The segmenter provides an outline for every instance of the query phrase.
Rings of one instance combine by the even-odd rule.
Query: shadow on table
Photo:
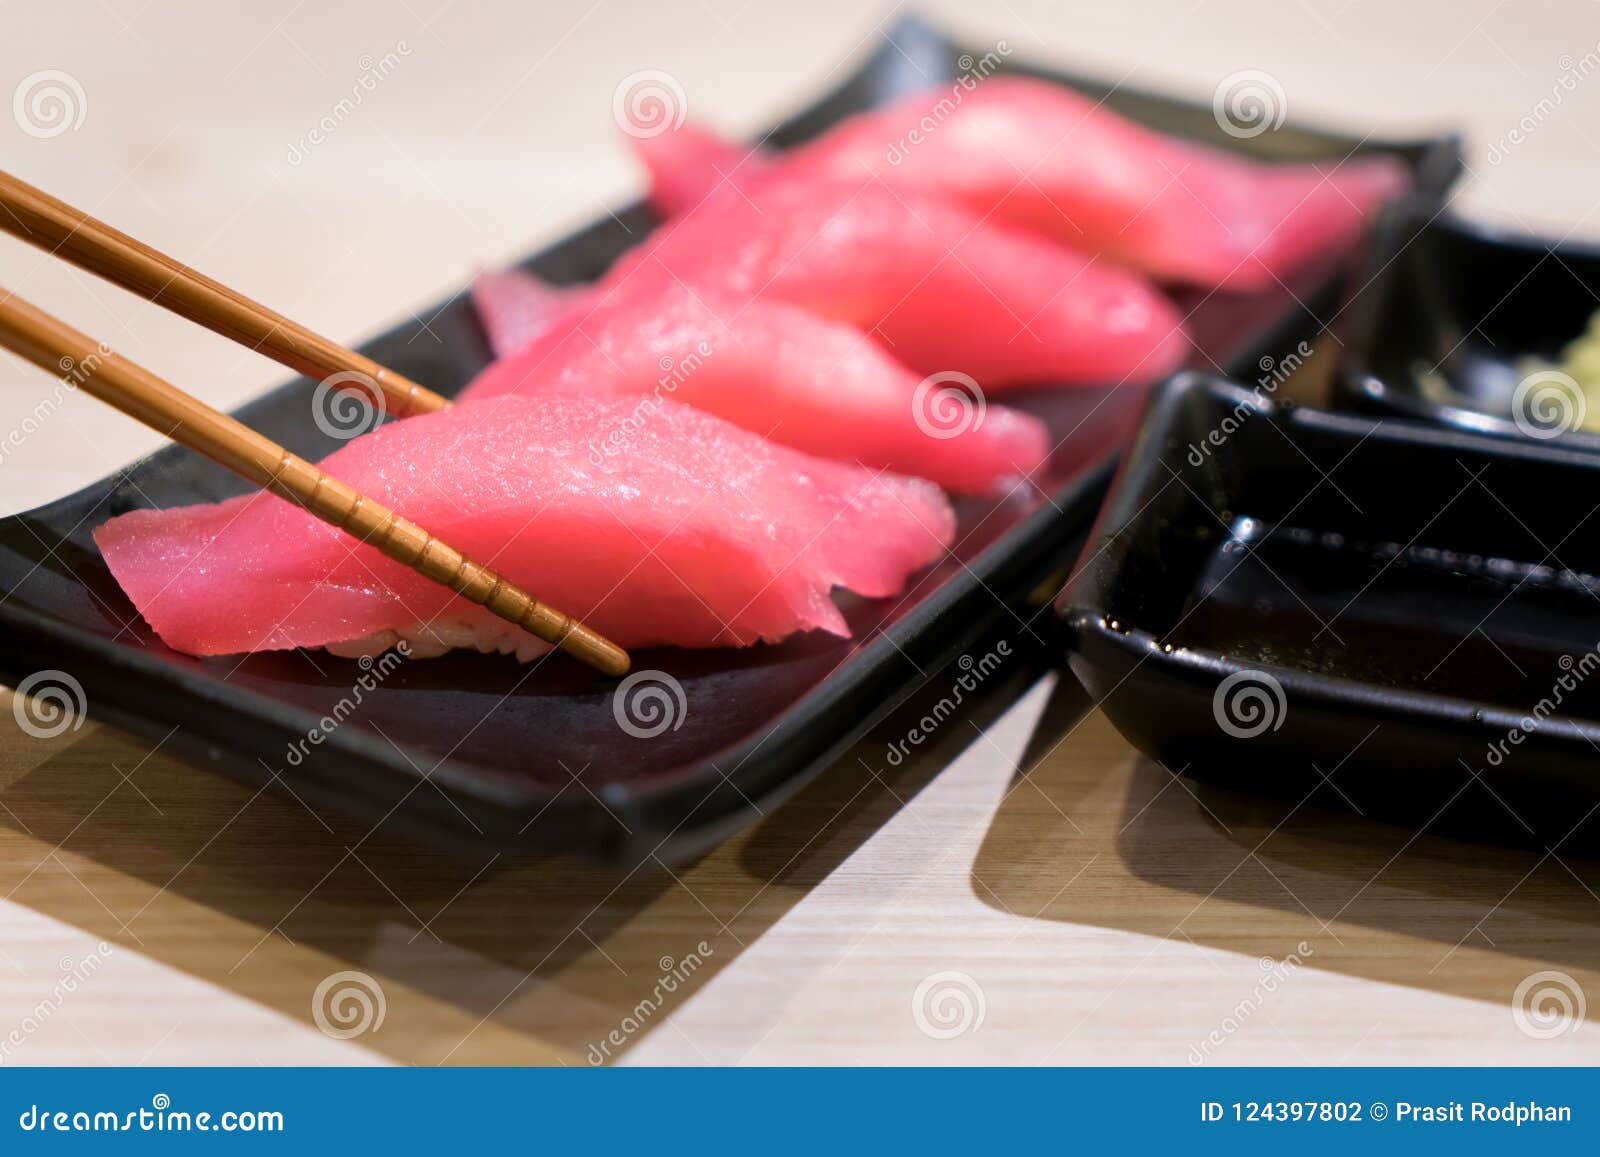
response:
[[[1258,957],[1284,958],[1303,941],[1314,947],[1310,965],[1352,975],[1496,1002],[1509,1001],[1521,980],[1542,969],[1563,969],[1589,993],[1600,992],[1600,861],[1561,852],[1493,846],[1383,823],[1343,810],[1221,787],[1178,776],[1131,750],[1098,712],[1088,716],[1082,691],[1068,686],[1045,717],[1018,774],[1036,790],[1011,790],[999,809],[973,867],[976,894],[1011,912],[1169,937]]]
[[[475,863],[412,843],[201,772],[109,727],[89,727],[56,740],[33,742],[18,734],[0,745],[0,887],[13,900],[310,1024],[314,990],[335,971],[360,970],[380,984],[387,1009],[381,1030],[354,1037],[356,1043],[407,1063],[603,1063],[621,1056],[734,959],[877,829],[971,738],[954,725],[895,768],[882,755],[943,691],[937,677],[929,688],[755,828],[688,866],[646,862],[630,873],[554,859],[487,858]],[[1010,706],[1027,676],[1020,658],[1015,676],[995,679],[963,708],[981,725]],[[753,1046],[767,1026],[752,1022],[718,1035],[719,1059],[737,1060],[741,1031]]]

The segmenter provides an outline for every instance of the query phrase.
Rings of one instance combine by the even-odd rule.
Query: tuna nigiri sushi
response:
[[[949,382],[924,383],[857,330],[780,302],[758,299],[740,304],[717,302],[674,282],[645,293],[623,293],[547,324],[537,308],[553,291],[525,274],[503,273],[474,288],[474,299],[489,309],[497,345],[518,351],[492,365],[468,386],[464,398],[512,393],[527,396],[572,392],[640,398],[641,413],[665,398],[686,403],[808,453],[928,478],[954,491],[991,492],[1036,470],[1048,454],[1049,438],[1042,422],[1013,408],[990,404]],[[518,330],[512,319],[531,319],[528,330]]]
[[[323,463],[325,469],[625,646],[740,646],[817,628],[844,637],[850,632],[829,591],[838,585],[872,597],[898,593],[911,573],[940,557],[954,534],[952,509],[932,484],[802,455],[684,405],[667,402],[641,422],[631,401],[608,398],[531,399],[496,397],[396,422],[350,442]],[[313,646],[348,655],[373,654],[406,639],[414,655],[437,654],[454,646],[515,653],[525,661],[548,647],[274,495],[258,492],[216,504],[129,512],[101,525],[93,535],[118,583],[167,645],[195,656]],[[605,452],[608,433],[627,429],[626,452]]]
[[[996,76],[971,86],[934,89],[850,118],[815,140],[774,161],[690,126],[635,143],[653,178],[652,203],[667,214],[684,211],[724,182],[754,190],[777,172],[790,179],[880,181],[896,189],[938,194],[1090,252],[1104,253],[1166,280],[1243,290],[1266,287],[1312,257],[1350,244],[1373,209],[1405,188],[1406,169],[1392,157],[1367,157],[1317,164],[1265,164],[1148,130],[1069,88],[1034,80]]]
[[[722,188],[624,256],[601,283],[603,289],[631,291],[677,281],[739,301],[757,297],[785,301],[873,334],[903,363],[923,375],[955,370],[975,378],[987,389],[1022,383],[1109,384],[1160,379],[1180,366],[1190,347],[1173,303],[1141,275],[990,220],[960,203],[885,186],[842,181],[772,179],[749,191]]]
[[[518,270],[481,272],[474,280],[471,291],[473,306],[489,340],[495,358],[503,358],[515,353],[545,331],[558,318],[582,299],[586,291],[584,287],[555,287]]]

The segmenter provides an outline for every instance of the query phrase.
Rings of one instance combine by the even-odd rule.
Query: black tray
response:
[[[1464,221],[1425,203],[1397,204],[1374,231],[1359,280],[1363,287],[1345,311],[1338,385],[1344,399],[1360,409],[1442,423],[1465,430],[1600,449],[1600,435],[1570,428],[1572,411],[1554,394],[1542,400],[1537,387],[1523,393],[1515,419],[1513,402],[1528,370],[1517,363],[1528,356],[1554,361],[1562,347],[1582,332],[1600,302],[1600,249]]]
[[[1563,841],[1600,801],[1600,503],[1600,459],[1586,452],[1455,431],[1428,424],[1312,410],[1262,399],[1259,391],[1185,374],[1158,394],[1086,547],[1086,563],[1060,601],[1072,669],[1127,739],[1172,770],[1394,819],[1513,841]],[[1226,431],[1224,443],[1204,452],[1211,431]]]
[[[467,654],[403,664],[363,699],[360,710],[292,765],[286,754],[363,673],[354,663],[296,652],[202,661],[166,650],[143,625],[111,579],[88,536],[96,522],[134,507],[219,499],[244,489],[240,482],[179,449],[167,449],[68,499],[0,523],[0,674],[13,682],[43,668],[63,668],[83,683],[93,713],[154,737],[181,726],[168,744],[203,764],[255,784],[277,774],[302,797],[427,838],[481,849],[574,849],[626,863],[689,856],[721,839],[796,789],[972,641],[1002,626],[1024,641],[1049,625],[1022,608],[1027,593],[1070,561],[1109,480],[1114,450],[1132,430],[1145,399],[1142,390],[1083,389],[1006,397],[1042,417],[1061,441],[1039,493],[1022,501],[959,503],[959,555],[920,579],[905,599],[848,604],[854,642],[815,637],[741,652],[641,651],[635,670],[663,669],[681,684],[685,704],[677,728],[646,740],[622,732],[613,713],[613,685],[565,661],[524,669],[507,660]],[[1267,295],[1191,297],[1201,363],[1243,368],[1308,333],[1312,310],[1330,307],[1346,259],[1338,259]],[[909,20],[839,89],[783,126],[774,141],[786,146],[818,132],[848,113],[958,74],[963,49]],[[375,359],[448,395],[488,361],[487,344],[464,297],[428,310],[430,341],[403,325],[362,348]],[[637,205],[605,219],[525,264],[538,275],[561,284],[595,278],[653,223]],[[313,460],[336,448],[309,422],[312,382],[298,379],[238,411],[244,421]],[[1110,103],[1163,128],[1236,147],[1217,127],[1209,109],[1119,90]],[[1289,158],[1345,156],[1356,140],[1285,127],[1248,143],[1258,155]],[[1419,186],[1440,195],[1460,166],[1455,139],[1392,147],[1414,166]],[[1107,90],[1095,82],[1048,73],[1099,95]]]

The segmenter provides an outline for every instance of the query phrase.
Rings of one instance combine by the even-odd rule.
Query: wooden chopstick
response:
[[[385,412],[395,418],[447,408],[450,401],[409,379],[323,337],[7,173],[0,171],[0,229],[100,276],[205,327],[256,350],[302,374],[323,380],[336,373],[358,374],[358,380],[333,383],[343,388],[361,390],[369,381],[381,394]]]
[[[77,387],[256,484],[304,507],[309,512],[530,633],[613,677],[625,674],[631,664],[625,651],[586,626],[540,601],[488,568],[470,560],[414,524],[368,498],[236,420],[212,408],[31,305],[0,288],[0,345],[53,374],[70,363]]]

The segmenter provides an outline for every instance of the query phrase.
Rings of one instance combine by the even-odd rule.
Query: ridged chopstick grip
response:
[[[626,652],[602,636],[438,540],[419,527],[236,420],[207,405],[26,302],[0,288],[0,345],[163,434],[288,500],[508,621],[608,674],[625,675],[630,664]]]
[[[447,408],[451,402],[415,382],[312,331],[137,240],[9,174],[0,171],[0,230],[98,275],[161,306],[313,378],[324,379],[339,373],[354,375],[355,380],[334,384],[365,392],[369,383],[381,393],[386,414],[397,418]]]
[[[626,674],[628,660],[623,652],[569,616],[544,604],[488,567],[472,561],[416,524],[320,471],[316,466],[284,450],[277,463],[260,477],[261,485],[380,550],[385,555],[448,587],[465,598],[612,675]]]

